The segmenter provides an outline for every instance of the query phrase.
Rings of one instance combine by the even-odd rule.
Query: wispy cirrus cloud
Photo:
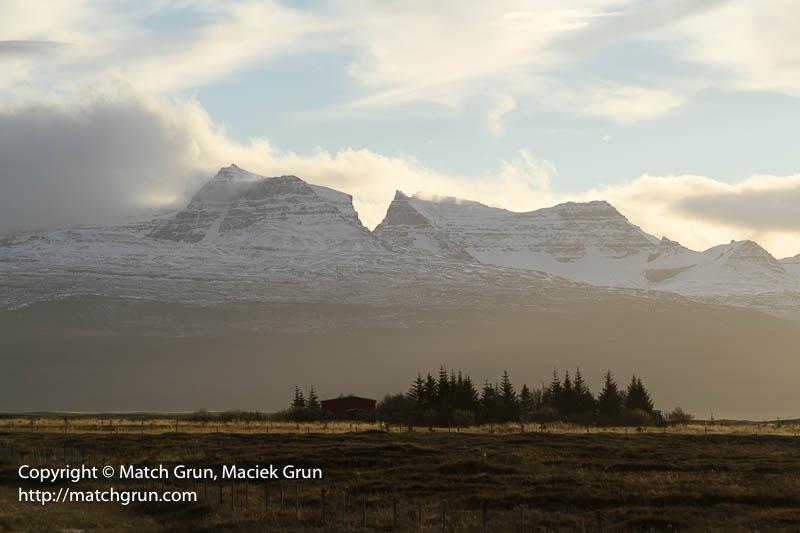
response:
[[[478,97],[494,99],[501,83],[506,101],[552,106],[555,110],[614,119],[636,120],[654,117],[682,103],[687,95],[668,84],[655,88],[629,81],[603,80],[587,84],[558,80],[560,97],[551,95],[546,84],[530,84],[530,78],[554,79],[551,70],[565,66],[588,51],[638,34],[629,28],[656,29],[707,11],[721,2],[705,3],[703,8],[688,6],[686,2],[641,4],[630,0],[573,0],[557,5],[541,0],[531,2],[514,0],[486,3],[440,2],[389,3],[376,1],[322,3],[315,9],[302,9],[274,0],[167,4],[153,0],[128,5],[96,4],[92,2],[53,2],[49,10],[32,10],[29,3],[11,0],[4,5],[0,30],[21,42],[31,43],[44,39],[73,43],[57,65],[40,63],[35,57],[7,74],[5,88],[34,86],[48,91],[60,86],[71,88],[100,82],[107,71],[118,72],[142,90],[169,94],[219,82],[232,75],[292,57],[332,51],[343,56],[344,73],[361,86],[360,94],[339,104],[340,110],[392,112],[421,102],[458,110],[466,99]],[[495,105],[487,114],[488,127],[495,133],[501,126]],[[610,105],[614,113],[602,112]]]
[[[0,180],[4,193],[0,198],[0,231],[28,228],[45,229],[74,224],[96,224],[183,206],[203,181],[230,163],[267,176],[295,174],[310,182],[332,187],[353,194],[355,206],[365,224],[373,228],[383,217],[396,188],[410,194],[421,191],[440,196],[455,196],[521,212],[569,201],[608,200],[637,225],[657,236],[666,236],[692,248],[703,249],[733,239],[755,239],[778,257],[800,253],[800,176],[755,176],[731,185],[705,176],[642,176],[630,181],[568,194],[556,192],[551,185],[559,177],[554,163],[536,157],[530,149],[520,149],[514,158],[498,161],[496,170],[475,178],[441,171],[411,157],[391,156],[366,149],[344,148],[334,152],[318,149],[305,155],[282,150],[267,138],[255,138],[243,144],[228,137],[222,127],[214,123],[199,103],[190,99],[167,103],[139,93],[119,80],[115,94],[83,93],[73,101],[0,108]]]

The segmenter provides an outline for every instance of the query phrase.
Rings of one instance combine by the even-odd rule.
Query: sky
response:
[[[445,1],[148,1],[112,2],[81,0],[48,2],[47,9],[29,1],[5,0],[0,11],[0,232],[105,223],[181,207],[202,182],[230,163],[267,176],[290,174],[349,193],[364,224],[374,228],[397,190],[461,197],[522,212],[566,201],[607,200],[634,223],[658,237],[666,236],[699,251],[730,240],[753,239],[779,258],[800,254],[800,157],[796,148],[800,109],[800,4],[793,0],[597,0],[457,2]]]

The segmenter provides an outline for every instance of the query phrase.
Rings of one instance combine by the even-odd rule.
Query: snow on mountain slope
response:
[[[354,209],[349,195],[324,187],[308,184],[295,176],[268,178],[250,173],[233,165],[222,169],[197,192],[185,209],[157,226],[150,235],[155,238],[192,243],[200,242],[220,244],[245,243],[251,247],[294,250],[325,249],[372,250],[383,249],[381,245],[361,223]]]
[[[424,305],[480,301],[479,295],[515,290],[543,292],[548,288],[574,287],[571,282],[534,271],[524,272],[415,254],[402,256],[389,250],[359,222],[349,195],[322,186],[310,185],[293,176],[265,178],[228,166],[199,190],[186,208],[176,214],[125,226],[72,228],[44,234],[21,233],[0,242],[0,310],[17,309],[36,302],[86,295],[145,300],[207,304],[240,300],[280,302],[321,302]]]
[[[661,284],[661,289],[672,289],[686,294],[711,293],[734,293],[741,294],[767,292],[782,288],[786,289],[797,288],[797,282],[773,256],[753,241],[733,241],[729,244],[716,246],[700,254],[700,260],[697,265],[678,273]]]
[[[455,198],[424,197],[419,195],[410,198],[398,190],[383,220],[375,229],[375,235],[395,249],[419,249],[447,257],[476,260],[488,264],[549,272],[582,281],[604,284],[621,281],[615,269],[601,269],[597,261],[599,257],[622,259],[650,250],[658,241],[631,224],[607,202],[569,203],[526,213],[517,213]],[[594,267],[585,268],[588,263]]]
[[[800,253],[796,256],[782,259],[779,261],[784,270],[796,279],[800,280]]]
[[[702,253],[690,250],[666,238],[659,240],[632,224],[607,202],[569,203],[525,213],[516,213],[470,201],[418,194],[410,198],[398,190],[383,222],[373,232],[396,251],[420,250],[434,255],[517,269],[540,271],[579,282],[602,286],[629,287],[673,292],[716,302],[759,307],[777,306],[795,313],[800,309],[800,278],[790,275],[781,263],[754,242],[746,241],[715,247]]]
[[[646,263],[654,270],[686,265],[693,252],[667,240],[659,241],[632,224],[607,202],[569,203],[531,212],[518,213],[452,198],[425,198],[419,195],[409,197],[398,191],[383,222],[375,228],[374,234],[396,250],[421,249],[439,255],[461,259],[470,258],[482,263],[520,269],[539,270],[578,281],[599,285],[644,286],[648,285],[642,265]]]
[[[659,240],[636,227],[607,202],[568,203],[521,214],[464,200],[397,193],[382,223],[371,233],[360,222],[349,195],[290,176],[265,178],[232,166],[224,168],[196,193],[185,209],[175,214],[124,226],[77,228],[42,234],[20,234],[0,242],[0,309],[16,308],[36,301],[83,294],[208,303],[240,298],[279,301],[403,302],[414,304],[456,302],[463,298],[474,302],[479,291],[508,291],[512,286],[533,299],[544,291],[571,291],[571,297],[599,297],[603,293],[574,282],[611,287],[643,297],[671,298],[678,294],[713,303],[753,307],[779,315],[800,316],[800,256],[777,261],[756,243],[744,240],[697,253],[665,238]]]

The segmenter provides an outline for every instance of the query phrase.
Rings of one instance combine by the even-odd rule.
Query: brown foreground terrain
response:
[[[593,393],[599,392],[606,369],[613,372],[619,383],[626,383],[634,373],[644,380],[658,409],[668,411],[678,406],[699,417],[754,419],[795,417],[800,394],[797,384],[797,347],[800,343],[799,324],[748,310],[708,306],[682,300],[644,299],[613,292],[597,295],[598,288],[562,294],[518,291],[500,294],[471,293],[475,301],[469,304],[417,307],[392,305],[368,306],[327,303],[235,303],[207,307],[101,298],[77,298],[33,305],[17,311],[0,312],[0,352],[4,361],[0,379],[0,409],[4,411],[106,411],[277,410],[290,404],[296,383],[306,392],[313,384],[322,400],[348,392],[378,400],[388,393],[406,391],[417,374],[437,373],[440,366],[469,374],[477,384],[498,379],[507,370],[518,391],[524,383],[534,389],[549,381],[555,366],[560,373],[579,367]]]
[[[445,532],[483,531],[484,509],[487,531],[597,531],[599,521],[603,531],[800,531],[800,439],[787,432],[753,434],[663,430],[588,433],[557,431],[519,433],[519,428],[496,428],[495,432],[428,430],[398,433],[364,430],[356,432],[284,431],[240,433],[136,433],[132,426],[128,432],[90,433],[25,432],[20,428],[0,431],[0,531],[135,531],[139,532],[202,531],[420,531],[443,531],[442,510],[446,517]],[[114,465],[122,464],[211,467],[218,474],[223,465],[290,465],[323,469],[323,480],[237,482],[165,480],[58,483],[47,486],[17,478],[18,464],[63,466],[64,459],[71,464]],[[196,492],[196,503],[138,503],[125,506],[115,503],[18,503],[20,489],[108,490],[110,486],[124,490]],[[325,524],[322,509],[323,488],[325,495]]]

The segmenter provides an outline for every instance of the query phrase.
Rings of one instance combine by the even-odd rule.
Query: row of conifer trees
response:
[[[378,405],[377,418],[382,421],[412,425],[442,425],[465,426],[476,424],[516,422],[546,422],[560,420],[584,423],[624,424],[644,425],[654,421],[653,402],[641,379],[634,374],[626,388],[620,388],[609,370],[605,373],[603,388],[597,396],[593,395],[578,368],[572,375],[567,370],[561,379],[555,369],[549,384],[533,389],[524,384],[518,391],[514,386],[507,371],[498,382],[485,381],[480,392],[469,376],[461,372],[448,371],[441,367],[437,378],[430,374],[424,377],[420,373],[405,394],[387,395]]]

